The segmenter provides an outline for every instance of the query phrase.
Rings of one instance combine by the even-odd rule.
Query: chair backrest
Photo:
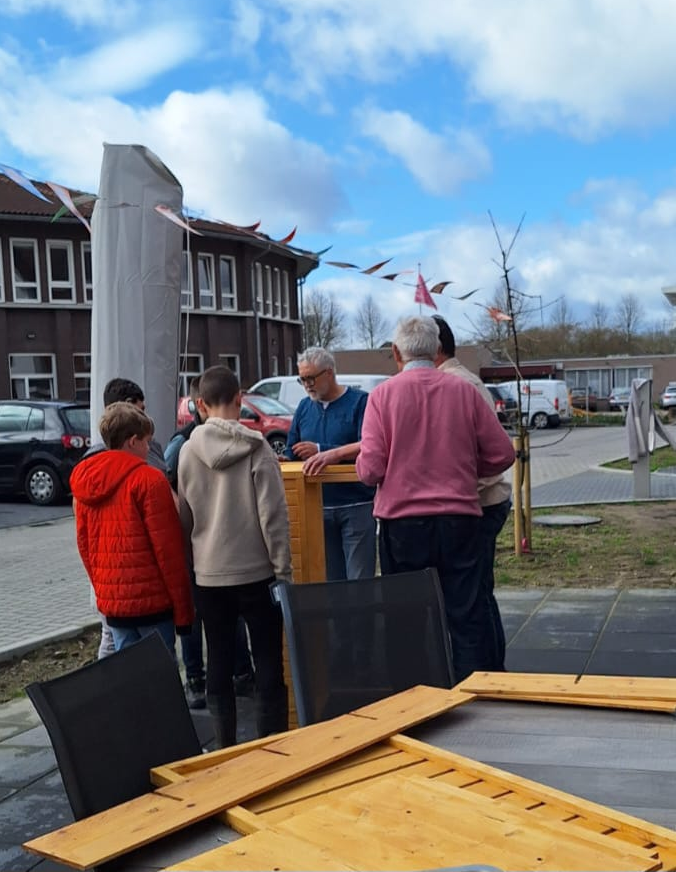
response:
[[[201,753],[201,748],[184,695],[176,663],[158,634],[153,634],[112,655],[52,680],[32,683],[26,690],[49,734],[66,791],[75,819],[81,819],[152,790],[149,775],[149,768]]]
[[[303,584],[276,583],[272,584],[272,595],[281,605],[288,647],[298,720],[301,726],[330,718],[419,684],[448,687],[453,685],[452,656],[443,598],[436,570],[432,568],[376,578]]]

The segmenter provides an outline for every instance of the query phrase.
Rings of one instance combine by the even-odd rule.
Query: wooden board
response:
[[[30,851],[80,869],[96,866],[217,813],[376,743],[387,737],[471,700],[471,696],[451,690],[419,686],[335,719],[306,727],[254,748],[248,753],[233,757],[195,772],[179,782],[167,784],[151,794],[138,798],[25,843],[23,847]]]

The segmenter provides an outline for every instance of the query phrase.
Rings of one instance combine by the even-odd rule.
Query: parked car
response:
[[[660,396],[660,407],[665,409],[676,407],[676,382],[670,382],[665,388]]]
[[[615,387],[608,396],[609,406],[611,411],[626,411],[628,406],[631,392],[631,387]]]
[[[293,410],[283,403],[268,396],[248,393],[242,395],[242,405],[239,421],[246,426],[262,433],[277,454],[282,454],[286,446],[286,439],[293,417]],[[193,419],[193,412],[190,407],[191,402],[189,397],[184,397],[179,400],[177,415],[177,425],[180,429]]]
[[[9,494],[24,493],[32,503],[39,505],[52,505],[68,493],[71,471],[90,445],[90,408],[85,404],[64,401],[20,400],[0,400],[0,490]]]
[[[562,421],[567,421],[571,415],[567,385],[563,380],[532,379],[519,381],[521,407],[524,425],[540,429],[558,427]],[[517,381],[499,383],[501,387],[506,390],[516,399],[517,389]]]
[[[571,403],[573,407],[590,411],[597,411],[597,396],[591,387],[576,387],[570,389]]]
[[[493,396],[495,408],[498,418],[504,427],[514,427],[517,421],[518,413],[517,401],[503,388],[499,385],[493,385],[487,384],[486,386],[490,394]]]
[[[297,376],[278,376],[263,379],[257,382],[249,389],[249,393],[263,394],[286,404],[293,410],[297,407],[301,400],[307,396],[305,389],[299,382]],[[335,378],[339,384],[351,386],[368,392],[390,377],[386,375],[360,374],[345,374],[338,373]]]

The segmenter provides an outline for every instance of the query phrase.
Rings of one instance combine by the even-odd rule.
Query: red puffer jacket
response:
[[[169,484],[164,475],[136,456],[121,450],[105,450],[80,462],[71,476],[70,484],[77,503],[76,510],[77,543],[80,554],[95,591],[98,609],[108,618],[133,618],[173,612],[175,626],[188,626],[193,622],[194,612],[181,526]]]

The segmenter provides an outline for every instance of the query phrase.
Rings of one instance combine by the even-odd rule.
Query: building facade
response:
[[[70,214],[53,221],[60,204],[43,202],[0,174],[0,398],[51,398],[89,400],[91,361],[91,304],[96,291],[92,282],[91,244],[87,228]],[[305,277],[319,265],[317,255],[269,239],[265,235],[223,223],[198,220],[189,222],[201,235],[185,233],[182,274],[178,394],[187,394],[190,379],[212,365],[222,363],[236,371],[245,388],[262,377],[294,373],[297,353],[302,349],[302,287]],[[48,197],[52,193],[38,183],[37,187]],[[87,215],[92,209],[82,205],[81,211]]]

